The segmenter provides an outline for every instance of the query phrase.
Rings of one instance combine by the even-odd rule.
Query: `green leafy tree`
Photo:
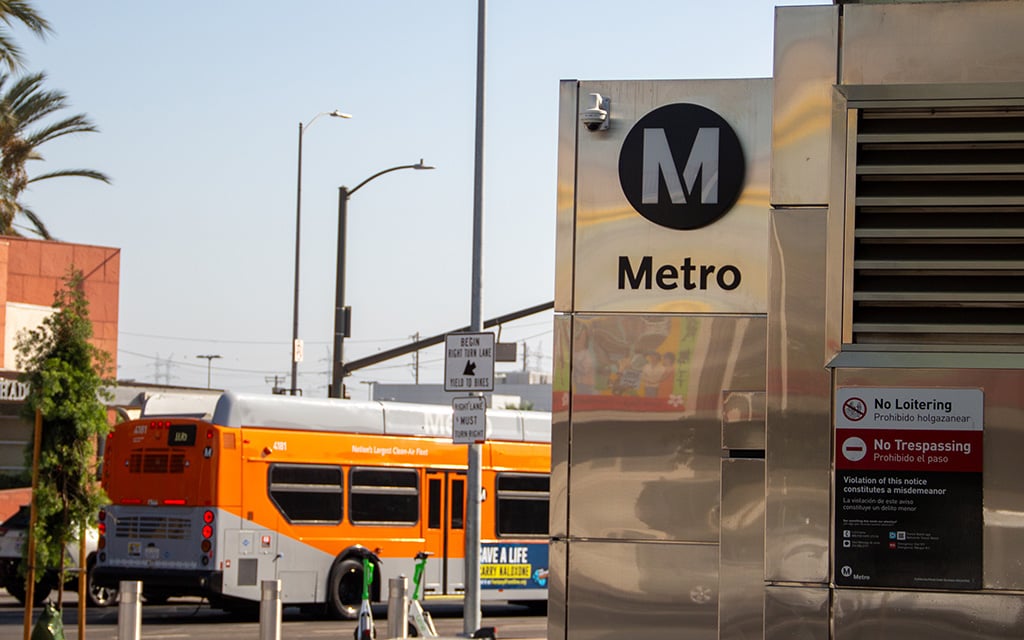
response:
[[[22,197],[29,185],[58,177],[84,177],[109,183],[110,179],[103,173],[87,169],[66,169],[29,176],[29,162],[44,160],[39,148],[47,142],[72,134],[99,131],[83,113],[50,121],[48,117],[68,107],[67,96],[60,91],[44,90],[45,73],[32,73],[16,78],[6,73],[0,73],[0,235],[21,235],[15,228],[15,219],[20,214],[27,219],[31,231],[46,239],[52,238],[42,219],[23,202]]]
[[[42,418],[38,482],[34,493],[37,517],[34,531],[37,567],[58,567],[59,585],[65,582],[64,549],[67,542],[77,539],[84,527],[94,525],[99,508],[108,501],[98,479],[97,441],[106,435],[109,428],[104,400],[109,400],[113,382],[103,377],[109,368],[110,356],[89,342],[93,332],[88,315],[88,302],[84,293],[82,272],[72,267],[64,279],[64,286],[55,293],[54,312],[37,328],[19,333],[16,347],[22,380],[30,386],[24,409],[26,418],[33,418],[38,409]],[[31,467],[32,450],[29,446],[26,456]]]

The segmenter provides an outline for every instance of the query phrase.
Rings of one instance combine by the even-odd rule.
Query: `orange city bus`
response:
[[[94,581],[114,587],[120,580],[141,580],[144,598],[151,603],[179,595],[200,595],[218,607],[233,608],[259,602],[263,580],[281,580],[282,602],[348,619],[358,616],[362,581],[361,556],[372,550],[382,560],[374,573],[373,600],[386,600],[388,578],[412,574],[418,551],[432,552],[422,584],[425,597],[462,595],[464,587],[467,446],[451,442],[452,409],[444,406],[223,393],[212,408],[158,415],[144,407],[141,418],[117,425],[108,438],[104,454],[103,481],[111,502],[100,514],[100,537]],[[481,599],[540,604],[546,602],[550,442],[550,413],[487,410],[488,440],[482,446],[481,561]]]

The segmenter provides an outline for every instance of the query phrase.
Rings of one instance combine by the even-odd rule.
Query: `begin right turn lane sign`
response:
[[[445,335],[445,391],[472,392],[477,391],[492,391],[494,387],[494,364],[495,342],[493,333],[459,333]]]

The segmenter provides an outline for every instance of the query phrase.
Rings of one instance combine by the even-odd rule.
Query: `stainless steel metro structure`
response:
[[[773,78],[731,80],[563,81],[560,88],[549,606],[549,639],[577,640],[612,638],[911,640],[1020,638],[1024,629],[1024,137],[1024,2],[979,0],[955,2],[871,2],[777,8]],[[709,120],[691,137],[674,137],[669,105],[696,105],[726,121],[742,147],[742,188],[725,214],[697,228],[670,228],[639,213],[646,207],[691,204],[723,204],[731,175],[723,150],[726,130]],[[886,436],[897,440],[962,438],[984,446],[959,469],[878,456]],[[854,498],[849,483],[904,483],[949,487],[948,497],[911,496],[901,503],[917,515],[871,513],[874,498]],[[862,466],[846,448],[855,432],[875,451],[876,466]],[[898,417],[875,408],[917,396],[929,397]],[[974,426],[972,431],[939,425],[945,405]],[[855,520],[846,509],[863,507],[869,515]],[[959,406],[963,398],[980,398],[979,406]],[[877,422],[919,420],[921,426]]]

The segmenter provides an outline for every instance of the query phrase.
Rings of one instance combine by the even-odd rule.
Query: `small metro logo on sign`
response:
[[[660,107],[643,116],[627,134],[620,151],[618,168],[621,188],[632,207],[646,219],[661,226],[679,230],[695,229],[710,225],[732,208],[742,192],[746,171],[742,147],[735,131],[720,115],[701,105],[680,103]]]

